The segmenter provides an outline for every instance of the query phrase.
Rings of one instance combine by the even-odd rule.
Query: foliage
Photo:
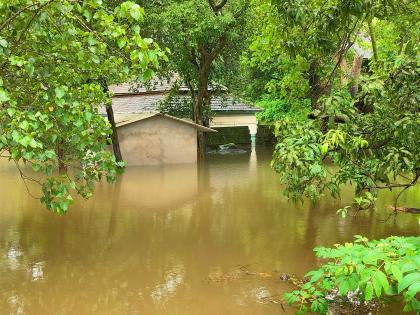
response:
[[[405,304],[404,311],[420,312],[420,302],[417,298],[420,292],[420,237],[390,237],[385,239],[369,241],[366,237],[356,236],[356,242],[337,245],[333,248],[320,247],[315,249],[316,256],[327,261],[316,270],[308,272],[305,276],[305,282],[296,290],[285,294],[286,302],[298,305],[298,313],[303,314],[309,311],[323,314],[327,313],[329,303],[336,302],[337,298],[328,298],[334,289],[338,289],[338,296],[345,300],[348,295],[352,294],[356,300],[362,303],[376,299],[387,301],[389,297],[402,296]]]
[[[76,193],[86,198],[91,196],[95,182],[105,177],[110,181],[114,180],[117,166],[113,156],[105,147],[111,131],[109,124],[99,114],[99,106],[111,102],[103,83],[112,84],[148,78],[159,65],[159,59],[165,57],[153,40],[141,37],[139,24],[143,18],[144,10],[138,5],[129,1],[117,5],[99,0],[72,1],[68,0],[12,0],[0,3],[0,155],[15,162],[25,183],[29,180],[42,186],[41,201],[52,211],[61,214],[66,212],[73,199],[72,195]],[[31,166],[32,170],[43,175],[31,177],[21,169],[22,162]],[[58,163],[61,167],[62,174],[54,173]],[[72,171],[65,171],[69,166]]]
[[[302,102],[288,102],[282,98],[273,98],[268,96],[263,98],[256,103],[256,106],[263,108],[261,112],[257,113],[257,118],[259,122],[269,124],[273,124],[278,121],[282,119],[287,117],[296,121],[306,119],[309,111],[309,99]]]
[[[175,117],[193,119],[192,106],[193,106],[191,98],[187,97],[186,98],[182,97],[178,97],[178,95],[169,95],[164,101],[159,104],[159,111],[164,114],[170,115]],[[172,90],[170,94],[174,93],[178,94],[178,91]]]
[[[273,156],[273,168],[281,174],[283,182],[288,185],[287,191],[296,200],[304,196],[314,199],[327,190],[334,196],[338,196],[341,184],[353,183],[359,197],[370,198],[377,195],[378,189],[389,188],[398,188],[407,189],[416,183],[420,175],[419,147],[416,139],[420,139],[419,123],[420,119],[418,105],[420,98],[418,91],[419,78],[417,64],[409,61],[395,66],[390,75],[383,77],[371,77],[366,79],[365,92],[365,100],[368,100],[374,110],[369,114],[354,113],[351,121],[335,126],[334,121],[329,121],[330,127],[327,133],[322,132],[316,122],[310,121],[302,124],[285,120],[278,124],[278,132],[279,140]],[[334,104],[334,96],[324,98],[330,112],[349,113],[343,105],[347,102],[341,99]],[[323,162],[327,158],[338,167],[336,172],[328,174],[328,166]]]
[[[262,121],[275,122],[278,141],[273,157],[272,166],[280,174],[282,182],[286,185],[286,194],[294,200],[302,200],[304,196],[315,199],[327,192],[338,198],[341,185],[352,184],[355,188],[356,197],[352,206],[338,210],[344,217],[350,208],[363,209],[371,208],[380,189],[401,189],[396,198],[394,208],[402,193],[417,183],[420,176],[420,166],[418,142],[420,129],[418,41],[420,33],[414,25],[418,25],[418,7],[412,1],[346,1],[342,0],[326,1],[274,1],[257,1],[254,9],[255,23],[259,26],[255,31],[248,51],[244,58],[244,64],[270,74],[262,77],[271,102],[262,101],[265,110],[259,115]],[[362,57],[360,50],[373,54],[368,71],[361,72]],[[296,113],[308,107],[309,100],[312,111],[307,119],[296,119]]]
[[[152,37],[157,39],[161,45],[170,49],[172,57],[168,65],[171,70],[179,74],[184,81],[193,80],[197,85],[198,71],[197,65],[200,61],[200,50],[215,47],[223,40],[223,48],[213,66],[213,75],[216,75],[218,66],[222,68],[232,61],[231,58],[238,59],[238,54],[244,46],[239,42],[243,35],[240,26],[244,22],[245,14],[239,21],[237,15],[246,5],[248,1],[240,0],[228,0],[221,10],[215,13],[210,4],[214,1],[191,0],[170,0],[163,3],[159,1],[146,1],[142,4],[145,8],[147,14],[144,26],[146,30]],[[226,73],[219,73],[218,80],[226,80]]]
[[[241,60],[242,83],[241,88],[245,97],[248,97],[254,100],[264,101],[267,97],[272,100],[277,99],[302,99],[307,97],[307,92],[309,87],[304,73],[309,69],[309,64],[307,60],[299,54],[294,54],[295,50],[288,47],[289,41],[283,40],[283,36],[291,27],[291,25],[286,25],[281,18],[281,11],[276,9],[273,1],[254,0],[251,9],[251,17],[248,22],[249,33],[248,38],[248,49],[243,52]]]
[[[198,0],[179,0],[157,1],[140,1],[145,8],[147,14],[144,26],[150,37],[155,38],[162,47],[167,47],[171,53],[170,61],[167,66],[161,69],[165,75],[179,75],[181,81],[189,90],[189,95],[192,104],[199,98],[208,98],[208,86],[212,85],[212,92],[219,92],[218,86],[227,85],[233,80],[237,73],[240,53],[245,47],[244,36],[245,38],[244,26],[247,16],[247,11],[249,0],[208,1]],[[185,113],[186,106],[185,102],[173,102],[171,110],[176,110],[176,106],[179,105],[179,112]],[[203,103],[202,113],[203,118],[206,118],[204,105]],[[206,91],[200,96],[200,86]]]
[[[168,95],[166,96],[164,100],[159,103],[159,112],[170,115],[175,117],[193,119],[193,103],[192,105],[193,100],[187,96],[180,95],[180,91],[182,84],[181,80],[176,80],[170,90]]]
[[[374,208],[379,189],[399,189],[392,207],[397,208],[399,197],[408,189],[416,184],[420,177],[420,166],[418,140],[420,136],[420,95],[418,89],[420,82],[418,55],[419,29],[419,6],[411,1],[357,1],[335,0],[329,1],[263,0],[255,2],[253,24],[257,25],[247,52],[243,58],[243,67],[251,67],[248,78],[261,81],[251,85],[259,88],[263,85],[268,96],[262,99],[263,112],[259,120],[274,123],[278,143],[273,154],[272,166],[280,175],[287,196],[296,202],[308,197],[314,200],[327,193],[339,198],[341,186],[351,184],[355,189],[354,203],[336,211],[345,218],[350,209],[364,210]],[[420,274],[419,238],[392,237],[384,240],[370,242],[359,236],[354,244],[337,245],[335,249],[317,248],[317,256],[328,260],[319,269],[308,273],[306,282],[296,290],[286,295],[287,302],[297,305],[300,313],[313,312],[326,313],[331,296],[337,289],[339,300],[348,301],[351,296],[361,302],[371,300],[374,296],[381,301],[398,294],[403,296],[406,310],[420,311],[418,298]],[[297,108],[308,108],[309,100],[311,111],[306,118],[296,119]],[[371,61],[362,60],[371,54]],[[257,76],[261,71],[265,75]]]

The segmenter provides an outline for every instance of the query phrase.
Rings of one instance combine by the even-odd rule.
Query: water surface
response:
[[[269,153],[261,151],[256,155],[210,156],[205,166],[198,172],[195,166],[181,166],[128,169],[115,185],[99,184],[93,198],[88,201],[77,201],[66,216],[60,217],[48,212],[35,200],[29,196],[16,171],[4,163],[0,165],[0,198],[2,202],[0,213],[0,314],[144,314],[148,315],[175,314],[212,314],[253,315],[284,314],[280,305],[271,302],[291,287],[276,276],[282,273],[301,275],[318,264],[311,248],[320,245],[329,246],[340,242],[351,241],[354,234],[362,234],[370,238],[379,238],[394,235],[420,235],[417,220],[413,215],[398,215],[394,221],[379,222],[388,215],[387,206],[392,203],[392,194],[384,193],[378,204],[379,211],[362,213],[357,218],[344,220],[335,215],[335,210],[351,199],[350,191],[344,193],[340,202],[327,197],[317,204],[292,205],[284,196],[277,177],[269,167]],[[404,206],[414,206],[420,202],[420,191],[416,188],[400,199]],[[394,309],[389,309],[381,313],[396,314]],[[285,307],[286,314],[294,313]]]

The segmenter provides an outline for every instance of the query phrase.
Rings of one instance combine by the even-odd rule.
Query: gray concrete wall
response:
[[[118,128],[118,135],[123,158],[127,166],[142,165],[162,165],[175,164],[196,163],[197,159],[197,130],[192,126],[161,116],[156,116],[119,127]]]

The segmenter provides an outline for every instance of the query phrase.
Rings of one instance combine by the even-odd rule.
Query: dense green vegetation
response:
[[[359,305],[363,303],[368,303],[373,299],[379,299],[387,301],[399,294],[403,296],[404,305],[404,311],[420,311],[420,302],[417,298],[420,291],[420,237],[391,237],[377,241],[371,241],[361,236],[356,236],[356,242],[330,248],[319,247],[315,249],[316,256],[327,261],[316,270],[308,272],[305,281],[299,285],[298,289],[285,295],[286,300],[291,304],[297,304],[299,314],[304,314],[309,311],[323,314],[327,313],[329,303],[337,302]]]
[[[42,186],[40,200],[52,211],[61,214],[66,212],[76,193],[88,199],[92,194],[95,182],[105,178],[112,183],[118,169],[122,167],[108,85],[126,82],[146,82],[157,72],[164,77],[179,75],[174,91],[182,84],[188,88],[191,97],[186,104],[164,109],[169,112],[182,110],[182,116],[192,116],[197,124],[206,124],[211,115],[207,112],[210,94],[231,86],[243,96],[256,102],[263,110],[258,116],[260,122],[274,126],[277,141],[271,164],[285,186],[285,194],[293,200],[316,199],[327,193],[339,198],[342,186],[351,184],[355,192],[354,202],[336,211],[344,217],[355,211],[373,209],[380,189],[398,190],[392,207],[395,213],[403,205],[398,202],[403,193],[418,183],[420,176],[420,79],[419,70],[420,8],[417,1],[407,0],[253,0],[173,0],[163,1],[41,0],[0,1],[0,156],[15,163],[24,182],[33,182]],[[371,242],[359,236],[355,243],[338,246],[334,249],[318,248],[317,256],[328,261],[308,274],[307,282],[286,297],[289,302],[300,305],[298,310],[325,313],[330,302],[327,297],[335,288],[343,298],[350,292],[356,292],[356,298],[367,301],[397,295],[403,296],[406,310],[420,310],[418,298],[420,278],[419,238],[392,238]],[[105,105],[109,122],[99,115],[100,105]],[[22,164],[28,164],[39,176],[30,176]],[[107,144],[114,144],[114,154],[105,148]],[[203,138],[199,136],[199,149],[203,153]]]
[[[184,108],[190,106],[193,120],[199,124],[208,124],[209,110],[210,88],[214,94],[224,85],[228,84],[239,69],[239,56],[246,47],[244,26],[249,19],[249,13],[250,0],[242,0],[217,1],[209,0],[174,0],[158,1],[139,1],[147,13],[144,25],[146,33],[153,38],[162,46],[169,48],[172,53],[169,63],[160,72],[162,76],[173,76],[174,73],[178,75],[178,85],[182,84],[188,88],[190,97],[189,102],[180,104],[164,111],[181,116],[188,115],[189,111]],[[198,138],[199,157],[203,157],[204,151],[204,139],[201,134]],[[177,92],[177,84],[173,91]]]
[[[399,189],[391,208],[395,211],[406,209],[398,203],[401,195],[416,184],[420,177],[419,143],[420,135],[420,81],[418,57],[419,27],[419,6],[415,1],[274,1],[256,1],[254,12],[258,24],[243,62],[251,88],[245,91],[249,97],[256,99],[263,109],[259,116],[260,121],[275,125],[278,142],[273,155],[272,166],[286,186],[285,194],[295,201],[308,197],[315,200],[327,193],[339,198],[342,185],[351,184],[355,190],[354,203],[336,211],[345,218],[352,211],[375,209],[375,201],[381,189]],[[286,295],[288,302],[297,305],[300,313],[312,312],[327,313],[328,303],[346,300],[346,295],[350,293],[357,300],[370,300],[373,296],[382,301],[387,296],[403,295],[407,310],[419,311],[419,238],[394,238],[370,242],[361,238],[354,244],[347,244],[333,249],[317,248],[317,256],[328,261],[317,270],[308,273],[309,280],[297,290]],[[337,296],[331,300],[326,299],[337,288]]]
[[[400,188],[404,191],[417,183],[420,176],[420,166],[418,140],[420,136],[419,86],[418,41],[419,37],[418,24],[419,9],[416,3],[411,1],[334,1],[257,1],[254,11],[259,27],[255,29],[248,53],[244,56],[244,67],[250,67],[248,79],[261,81],[253,87],[264,86],[264,95],[259,101],[264,110],[259,117],[262,122],[276,124],[278,141],[273,158],[273,168],[280,174],[282,182],[287,186],[285,193],[295,201],[305,196],[315,199],[327,192],[334,196],[339,196],[340,186],[351,183],[355,188],[356,198],[353,204],[339,211],[344,217],[352,207],[357,210],[371,208],[380,189]],[[326,160],[338,168],[335,173],[329,173]],[[393,206],[398,207],[399,193]]]
[[[111,104],[107,85],[135,80],[148,79],[152,74],[152,70],[159,66],[159,59],[164,56],[152,39],[142,37],[140,24],[145,10],[133,2],[125,2],[118,5],[108,4],[100,0],[73,1],[61,0],[14,0],[0,2],[0,155],[16,163],[25,184],[29,181],[39,184],[42,188],[41,200],[50,210],[62,214],[66,212],[74,194],[79,194],[86,198],[92,194],[94,183],[104,177],[111,181],[115,179],[116,167],[122,163],[116,162],[111,152],[105,149],[106,141],[112,137],[111,127],[98,113],[99,104]],[[34,172],[44,173],[44,176],[31,176],[21,168],[22,162],[31,166]],[[58,164],[61,174],[54,172]]]

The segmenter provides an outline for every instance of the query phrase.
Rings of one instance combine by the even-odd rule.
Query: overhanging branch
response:
[[[213,0],[209,0],[209,4],[214,12],[218,12],[219,11],[226,5],[227,1],[228,0],[222,0],[220,3],[216,4]]]

